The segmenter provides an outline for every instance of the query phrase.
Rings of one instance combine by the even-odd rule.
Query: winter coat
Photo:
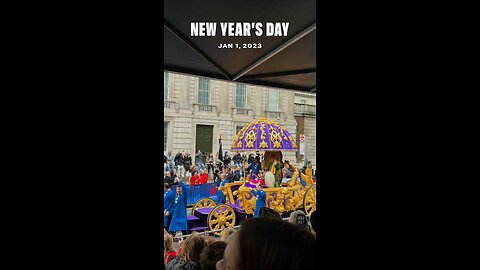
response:
[[[183,258],[184,257],[179,257],[177,256],[167,264],[167,270],[200,270],[202,269],[200,264],[198,262],[188,261]]]
[[[250,164],[250,166],[246,169],[248,170],[252,170],[252,174],[256,176],[259,172],[261,168],[261,163],[254,162]]]
[[[206,163],[208,164],[212,164],[213,165],[214,164],[214,160],[213,157],[209,156],[208,158],[207,156],[207,160]]]
[[[234,163],[241,163],[242,159],[241,155],[238,153],[235,155],[234,155],[233,159]]]
[[[195,156],[196,157],[195,162],[195,164],[204,164],[205,162],[204,154],[202,152],[198,153],[198,151]]]
[[[250,154],[247,160],[247,163],[250,164],[254,162],[254,157],[251,153],[251,156]]]
[[[179,153],[175,156],[174,161],[176,166],[183,165],[183,157],[181,153]]]
[[[192,165],[192,160],[191,156],[185,156],[183,159],[183,164],[186,171],[190,171],[190,165]]]

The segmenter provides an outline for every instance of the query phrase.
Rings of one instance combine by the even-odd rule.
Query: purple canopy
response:
[[[263,117],[258,120],[249,123],[240,130],[233,140],[231,147],[231,151],[284,151],[297,151],[297,145],[295,140],[287,130],[276,121],[268,120]]]

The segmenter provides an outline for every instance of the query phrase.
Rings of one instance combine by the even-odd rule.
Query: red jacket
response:
[[[206,184],[208,180],[208,175],[207,173],[203,173],[201,174],[200,175],[200,184]]]
[[[174,251],[170,251],[172,252],[165,252],[166,265],[167,264],[172,260],[172,259],[176,257],[177,253]]]
[[[191,176],[190,180],[190,184],[191,186],[196,185],[198,185],[200,182],[200,177],[198,174],[196,175]]]

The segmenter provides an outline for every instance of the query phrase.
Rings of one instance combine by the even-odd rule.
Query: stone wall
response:
[[[247,96],[246,107],[249,115],[237,114],[235,104],[236,83],[210,79],[210,103],[213,107],[212,111],[199,111],[197,103],[198,83],[198,77],[175,73],[169,73],[169,95],[168,106],[164,107],[164,122],[168,123],[167,147],[164,151],[180,152],[185,150],[191,153],[195,153],[195,139],[196,125],[213,125],[213,138],[212,153],[218,153],[218,137],[222,135],[223,151],[230,151],[230,144],[236,134],[236,127],[244,125],[263,116],[267,117],[268,105],[268,88],[257,86],[247,85]],[[297,122],[294,116],[294,108],[295,92],[291,90],[280,89],[278,110],[281,114],[281,118],[277,121],[290,132],[294,138],[297,138]],[[305,133],[309,142],[315,142],[315,117],[309,120],[305,119]],[[284,158],[297,163],[296,152],[284,152]],[[314,143],[307,145],[307,154],[311,155],[313,163],[316,149]]]

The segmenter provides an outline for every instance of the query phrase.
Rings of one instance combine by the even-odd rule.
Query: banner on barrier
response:
[[[216,183],[206,183],[208,184],[204,184],[192,186],[186,185],[187,193],[187,204],[193,204],[202,198],[209,198],[215,201],[217,201],[217,199],[221,192],[217,188]],[[176,185],[170,187],[170,189],[174,192],[176,192]]]

